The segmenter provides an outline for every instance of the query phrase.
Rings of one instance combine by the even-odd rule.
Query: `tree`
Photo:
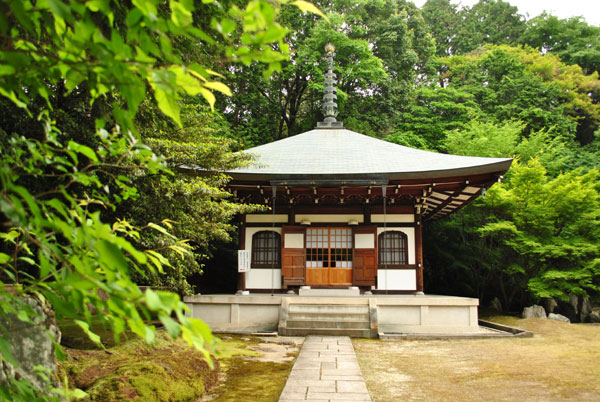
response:
[[[510,186],[503,185],[490,189],[489,204],[497,206],[497,215],[479,230],[483,237],[493,237],[508,248],[507,252],[513,253],[517,257],[511,259],[511,264],[505,267],[505,273],[520,278],[521,290],[529,292],[534,299],[548,297],[567,298],[569,294],[586,296],[599,293],[600,269],[600,232],[599,228],[600,194],[598,190],[598,170],[593,170],[585,174],[578,170],[562,173],[552,180],[548,178],[544,168],[534,159],[525,166],[517,162],[511,171]]]
[[[522,43],[538,49],[542,53],[550,52],[558,55],[565,64],[577,64],[582,68],[585,74],[590,74],[594,72],[600,72],[600,27],[587,24],[581,17],[574,17],[566,19],[561,19],[548,13],[544,13],[527,21],[527,28],[522,34],[519,41]]]
[[[515,45],[525,29],[526,25],[524,16],[518,13],[518,9],[507,2],[500,0],[481,0],[471,7],[458,8],[447,0],[428,0],[423,7],[423,13],[426,21],[429,25],[436,42],[438,56],[465,54],[487,44],[502,45]]]
[[[441,57],[456,54],[461,51],[457,47],[456,40],[462,22],[462,18],[457,5],[452,4],[450,0],[428,0],[423,6],[422,11],[423,17],[429,27],[431,34],[435,40],[436,48],[436,55]]]
[[[187,63],[173,44],[179,41],[192,42],[216,52],[227,62],[267,62],[273,70],[286,56],[282,38],[287,32],[275,22],[276,9],[267,1],[253,0],[244,8],[234,6],[216,13],[211,23],[213,30],[202,29],[193,22],[207,6],[173,0],[167,5],[154,0],[135,0],[131,5],[98,1],[55,1],[33,3],[27,0],[0,2],[0,32],[3,42],[0,54],[0,95],[19,109],[11,123],[1,127],[0,214],[4,228],[0,253],[0,307],[3,315],[10,314],[30,323],[36,313],[18,296],[28,294],[51,303],[59,320],[72,319],[96,342],[100,338],[90,330],[92,305],[103,324],[110,326],[117,337],[127,328],[151,343],[156,329],[146,321],[157,316],[172,337],[180,336],[208,355],[213,339],[209,328],[200,321],[184,316],[185,306],[175,293],[148,290],[143,294],[131,278],[132,273],[161,272],[170,262],[157,250],[138,251],[133,245],[147,231],[168,232],[170,221],[149,222],[137,227],[123,219],[103,220],[120,202],[139,196],[131,176],[141,177],[169,173],[165,160],[141,142],[135,120],[139,106],[150,94],[162,113],[181,127],[180,95],[201,96],[212,106],[215,101],[213,90],[229,94],[229,88],[217,79],[221,75],[200,63]],[[69,132],[59,125],[61,96],[78,94],[85,100],[92,121],[77,127],[84,133]],[[11,379],[9,386],[0,387],[1,396],[10,400],[48,399],[43,390],[32,389],[24,380]],[[4,331],[0,336],[1,358],[15,365]],[[188,248],[184,239],[166,247],[184,255]],[[244,32],[241,43],[231,41],[230,33],[237,27]],[[303,9],[317,11],[310,3],[295,1]],[[103,104],[107,108],[92,114],[94,106]],[[33,128],[13,123],[19,119],[30,124]],[[13,284],[16,295],[4,286],[6,282]]]
[[[414,90],[406,107],[403,108],[395,125],[396,129],[393,133],[386,137],[386,140],[404,145],[413,146],[424,149],[438,150],[444,150],[443,143],[448,131],[462,128],[470,121],[477,118],[481,114],[472,94],[451,87],[445,88],[434,86],[428,87],[424,86]],[[414,138],[412,142],[407,139]]]
[[[322,93],[322,76],[324,71],[323,46],[330,41],[336,46],[336,72],[338,79],[339,120],[343,120],[346,127],[368,134],[382,136],[390,131],[391,122],[398,106],[422,74],[426,73],[435,48],[418,9],[412,3],[400,1],[362,0],[358,4],[342,0],[331,3],[323,3],[323,9],[328,12],[329,21],[301,18],[295,9],[285,10],[280,20],[294,32],[286,38],[292,57],[290,63],[283,63],[281,71],[266,79],[255,68],[241,67],[232,72],[234,97],[227,100],[228,118],[235,132],[243,138],[252,137],[251,145],[313,129],[321,115],[318,109]]]
[[[558,57],[551,54],[541,55],[532,48],[518,48],[506,46],[490,46],[467,55],[443,59],[444,69],[442,74],[447,85],[472,94],[483,113],[497,122],[514,119],[526,122],[528,131],[547,129],[557,135],[567,138],[576,138],[582,146],[594,140],[594,133],[598,127],[600,109],[596,100],[598,96],[598,77],[596,73],[586,77],[579,66],[569,66],[562,63]]]

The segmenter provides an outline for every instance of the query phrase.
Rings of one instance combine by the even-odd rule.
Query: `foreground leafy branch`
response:
[[[180,336],[208,356],[215,342],[209,328],[201,321],[186,317],[186,307],[175,293],[149,290],[142,292],[132,279],[132,275],[160,274],[171,262],[160,253],[165,250],[184,256],[190,251],[187,242],[176,240],[162,249],[138,250],[136,242],[150,229],[168,238],[172,222],[167,220],[135,226],[117,216],[119,203],[137,198],[136,178],[172,174],[163,158],[140,141],[135,119],[140,104],[151,95],[160,111],[181,127],[179,97],[201,95],[213,107],[215,100],[214,90],[229,96],[230,90],[208,64],[187,61],[176,45],[180,41],[190,42],[221,58],[222,62],[267,63],[269,72],[278,69],[278,63],[287,57],[287,45],[281,41],[288,32],[275,21],[279,5],[260,0],[250,1],[245,8],[224,9],[221,4],[205,5],[191,1],[134,0],[130,3],[103,1],[5,1],[0,2],[0,92],[2,104],[13,121],[27,122],[0,128],[0,181],[0,223],[4,228],[0,240],[0,314],[31,324],[37,315],[22,296],[32,297],[52,305],[58,320],[74,320],[97,344],[101,340],[91,329],[92,318],[111,327],[116,338],[128,329],[152,344],[156,331],[150,320],[158,319],[172,337]],[[9,400],[54,399],[48,391],[14,378],[0,388],[0,395]],[[61,103],[68,97],[81,97],[80,106],[91,122],[65,131],[57,122]],[[3,325],[0,329],[0,359],[14,366],[18,365],[11,352],[9,331]],[[305,11],[319,12],[309,3],[295,0],[294,4]],[[54,388],[50,393],[72,397],[82,396]]]

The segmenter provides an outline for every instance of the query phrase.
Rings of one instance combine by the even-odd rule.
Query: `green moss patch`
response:
[[[147,345],[142,339],[132,339],[106,350],[88,350],[66,349],[68,359],[60,364],[60,371],[67,377],[70,386],[82,389],[88,393],[90,401],[118,401],[136,399],[147,401],[196,401],[210,388],[217,384],[219,363],[216,362],[214,369],[210,369],[203,355],[180,340],[172,340],[163,331],[157,331],[157,340],[154,346]]]
[[[222,351],[218,358],[221,368],[219,385],[205,399],[217,402],[236,402],[240,401],[269,402],[277,401],[292,368],[295,358],[299,351],[299,343],[289,342],[284,338],[266,338],[230,336],[232,337],[224,337],[221,347]],[[274,348],[279,352],[273,353]]]

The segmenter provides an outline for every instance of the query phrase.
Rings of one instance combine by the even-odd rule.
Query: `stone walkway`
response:
[[[308,336],[304,343],[280,397],[279,402],[309,401],[314,402],[371,401],[349,336]]]

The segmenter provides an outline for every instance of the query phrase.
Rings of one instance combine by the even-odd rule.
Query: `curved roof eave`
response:
[[[402,180],[430,178],[432,179],[495,173],[501,174],[509,168],[512,162],[511,158],[497,158],[477,157],[443,154],[406,147],[343,129],[315,129],[310,131],[243,151],[243,153],[254,155],[257,164],[225,172],[237,180],[269,181],[330,179],[337,180]]]
[[[235,180],[246,181],[264,181],[309,180],[383,180],[392,181],[418,179],[437,179],[495,173],[502,174],[507,171],[511,164],[513,159],[505,159],[505,160],[485,165],[480,165],[451,169],[429,170],[406,172],[338,173],[307,174],[295,173],[262,173],[231,171],[225,172]]]

